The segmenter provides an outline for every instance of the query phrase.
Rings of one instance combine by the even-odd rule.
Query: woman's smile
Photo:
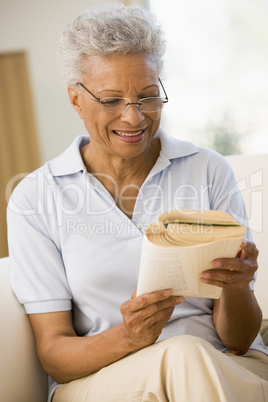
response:
[[[146,128],[138,130],[135,131],[125,130],[115,130],[113,131],[118,137],[121,141],[128,143],[135,143],[139,142],[144,138],[146,130]]]

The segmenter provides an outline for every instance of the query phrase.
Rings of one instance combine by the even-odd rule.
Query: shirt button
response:
[[[138,225],[137,226],[139,229],[142,228],[143,224],[140,222],[136,224]]]
[[[149,202],[148,199],[146,199],[143,201],[143,205],[146,205],[144,206],[148,205]]]

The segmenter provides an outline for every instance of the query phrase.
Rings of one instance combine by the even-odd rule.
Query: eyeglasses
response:
[[[127,110],[130,105],[137,105],[140,111],[146,113],[158,112],[163,109],[164,104],[168,102],[168,97],[160,78],[158,78],[159,81],[164,93],[165,97],[156,96],[154,97],[141,98],[138,102],[129,102],[128,98],[116,97],[106,97],[101,100],[101,99],[97,97],[91,92],[81,83],[76,83],[85,89],[92,97],[93,95],[94,100],[98,102],[104,106],[108,112],[115,113],[123,113]]]

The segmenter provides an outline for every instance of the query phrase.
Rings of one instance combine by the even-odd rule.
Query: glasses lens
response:
[[[164,99],[160,97],[150,97],[146,98],[143,98],[139,100],[136,104],[142,113],[143,112],[147,113],[159,111],[163,108],[164,103]],[[125,98],[109,97],[102,99],[102,103],[109,112],[116,113],[122,113],[127,110],[129,104],[132,105],[132,103],[129,103],[129,100]]]
[[[128,100],[124,98],[109,97],[102,99],[103,104],[108,111],[115,113],[122,113],[126,109],[126,105],[128,101]]]
[[[140,99],[139,103],[140,105],[140,110],[144,112],[154,112],[158,111],[162,109],[164,104],[163,99],[164,98],[158,97],[148,97],[150,98],[146,98]]]

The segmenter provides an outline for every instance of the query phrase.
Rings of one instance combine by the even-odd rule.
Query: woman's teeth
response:
[[[137,132],[133,133],[126,133],[118,131],[115,130],[115,132],[117,135],[129,137],[133,137],[141,134],[144,130],[141,130]]]

